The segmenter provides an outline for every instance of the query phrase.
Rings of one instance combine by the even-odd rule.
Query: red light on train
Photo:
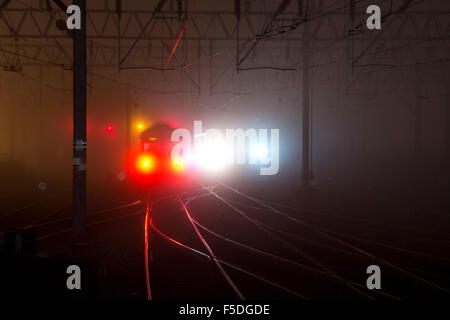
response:
[[[184,166],[184,163],[182,161],[178,160],[176,160],[175,163],[177,166],[182,167]]]
[[[153,157],[147,154],[145,154],[138,157],[136,166],[138,170],[142,173],[148,173],[152,172],[155,166],[155,161]]]
[[[172,161],[172,167],[174,171],[181,171],[183,170],[185,165],[183,161],[181,160],[174,160],[176,161]]]

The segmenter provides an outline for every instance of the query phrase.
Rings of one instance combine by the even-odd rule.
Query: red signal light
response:
[[[107,130],[105,131],[109,134],[112,134],[114,131],[114,129],[112,125],[110,124],[108,124],[105,129]]]

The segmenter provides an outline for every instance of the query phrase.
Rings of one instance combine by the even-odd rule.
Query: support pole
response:
[[[73,185],[72,238],[74,247],[84,246],[85,242],[86,191],[86,157],[87,151],[86,112],[87,102],[86,89],[87,85],[86,40],[86,0],[74,0],[73,4],[79,6],[81,13],[81,30],[74,29],[73,36],[73,148]]]
[[[421,105],[421,69],[417,64],[415,67],[415,86],[416,86],[415,90],[416,96],[414,108],[413,112],[414,118],[414,150],[418,156],[421,151],[422,147],[421,140],[422,127],[421,118],[421,114],[422,110]]]
[[[446,136],[446,150],[448,158],[449,161],[450,159],[450,95],[447,91],[446,98],[445,110],[446,118],[445,124]],[[450,161],[448,162],[449,164],[450,162]]]
[[[310,30],[309,23],[304,23],[303,44],[303,91],[302,118],[302,184],[305,189],[309,189],[312,176],[310,169],[310,153],[311,149],[310,136],[310,88],[310,61],[309,52]]]
[[[240,35],[240,26],[241,10],[240,5],[241,7],[241,1],[239,0],[235,0],[235,6],[236,26],[236,72],[239,73],[240,69],[240,43],[239,39]]]
[[[127,88],[126,95],[126,137],[125,135],[126,144],[125,142],[127,153],[131,150],[131,124],[132,118],[131,120],[132,115],[131,104],[131,98],[129,90],[129,88]],[[129,174],[128,170],[128,166],[127,169],[127,175]]]
[[[116,11],[118,22],[117,20],[118,36],[118,70],[120,73],[121,67],[121,29],[120,24],[121,26],[122,5],[122,0],[116,0]]]
[[[446,95],[445,112],[446,121],[445,119],[445,135],[446,133],[445,142],[445,155],[447,166],[446,164],[447,179],[450,178],[450,95],[447,91]],[[447,74],[444,79],[444,83],[448,83],[448,80],[445,80],[445,79],[449,79],[448,78]]]

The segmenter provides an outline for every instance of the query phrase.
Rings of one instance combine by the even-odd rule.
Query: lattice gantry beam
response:
[[[65,20],[63,13],[58,9],[47,10],[38,8],[5,8],[3,17],[0,21],[0,39],[14,38],[31,39],[64,39],[68,36],[56,27],[56,20]],[[441,37],[450,35],[450,12],[441,11],[416,12],[412,11],[403,13],[397,24],[393,25],[385,36],[392,40],[421,40],[428,37]],[[236,34],[236,18],[233,12],[203,11],[197,11],[192,14],[190,25],[183,38],[187,40],[203,40],[226,41],[235,40]],[[346,13],[340,12],[325,14],[309,22],[311,26],[311,39],[315,41],[333,41],[338,40],[345,36],[350,28],[350,22]],[[117,29],[118,20],[116,13],[113,9],[88,10],[87,18],[88,37],[92,39],[114,39],[118,38]],[[170,12],[162,12],[145,34],[144,39],[163,40],[169,41],[173,40],[178,26],[178,17]],[[126,40],[134,40],[144,27],[145,23],[152,16],[152,11],[128,10],[122,12],[121,25],[121,39]],[[240,22],[240,41],[248,41],[254,39],[270,12],[250,12],[242,11]],[[302,37],[301,33],[296,30],[280,36],[268,37],[263,41],[299,41]],[[289,25],[292,21],[299,20],[298,13],[287,12],[280,15],[275,22],[277,26]],[[367,32],[361,37],[368,38],[373,37],[374,32]],[[166,23],[169,19],[174,23]]]

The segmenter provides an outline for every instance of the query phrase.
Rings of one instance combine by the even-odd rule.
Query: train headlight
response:
[[[214,142],[207,142],[202,144],[198,146],[195,153],[196,159],[196,164],[202,169],[208,172],[213,173],[217,173],[221,172],[226,168],[229,163],[228,159],[229,159],[230,148],[224,143],[220,141],[216,141]]]
[[[174,171],[182,171],[184,168],[185,164],[183,160],[179,159],[175,160],[173,160],[172,163],[172,167]]]
[[[155,166],[155,161],[153,157],[149,155],[145,154],[140,156],[139,157],[137,161],[137,165],[136,165],[138,170],[143,173],[147,173],[152,172]]]

